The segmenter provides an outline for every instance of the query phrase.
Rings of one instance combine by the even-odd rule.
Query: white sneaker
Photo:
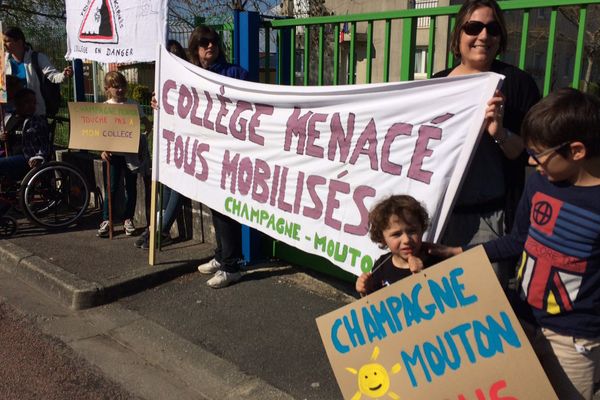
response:
[[[219,269],[212,278],[207,281],[207,285],[213,288],[223,288],[235,283],[241,279],[242,275],[240,272],[226,272]]]
[[[123,224],[124,226],[125,234],[128,236],[130,236],[134,234],[136,230],[132,220],[130,219],[126,219]]]
[[[101,223],[98,230],[97,231],[97,236],[102,238],[110,236],[109,235],[109,221],[106,220]]]
[[[202,274],[210,275],[215,273],[220,270],[221,266],[221,264],[213,258],[213,259],[206,263],[199,265],[197,269]]]

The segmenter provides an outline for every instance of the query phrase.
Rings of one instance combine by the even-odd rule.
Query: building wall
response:
[[[378,1],[364,0],[325,0],[325,9],[335,15],[340,15],[383,12],[393,10],[401,10],[415,7],[411,0],[382,0]],[[383,82],[384,69],[385,21],[376,21],[373,27],[371,82]],[[390,81],[398,81],[400,77],[400,57],[402,49],[401,21],[393,20],[391,27],[389,77]],[[367,23],[358,23],[355,43],[356,65],[356,83],[365,83],[367,67],[367,45],[366,41]],[[434,63],[434,72],[443,69],[446,61],[448,18],[437,18]],[[340,41],[340,84],[348,83],[348,76],[347,76],[350,46],[349,34],[347,34],[344,41]],[[429,25],[419,21],[419,25],[425,25],[417,29],[417,46],[426,50],[428,43]],[[329,43],[325,59],[332,58],[333,48],[332,43]],[[311,64],[311,77],[317,75],[316,67]],[[437,2],[439,6],[447,5],[449,0],[441,0]],[[332,65],[325,73],[326,79],[331,75]]]

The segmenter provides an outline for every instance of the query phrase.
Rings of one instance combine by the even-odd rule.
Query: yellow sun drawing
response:
[[[351,400],[360,400],[362,395],[372,398],[380,398],[387,394],[391,398],[395,400],[399,400],[400,398],[397,394],[391,391],[388,393],[390,386],[390,378],[386,369],[381,364],[375,363],[370,363],[362,366],[358,371],[353,368],[347,367],[346,370],[355,375],[357,375],[358,381],[358,390],[354,395]],[[376,345],[369,361],[376,361],[379,355],[379,349]],[[391,370],[392,374],[397,374],[401,369],[401,365],[398,363],[393,365]]]

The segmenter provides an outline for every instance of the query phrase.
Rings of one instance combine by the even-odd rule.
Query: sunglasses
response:
[[[571,144],[568,141],[553,147],[547,149],[541,152],[537,153],[526,147],[526,151],[529,156],[534,160],[536,164],[541,165],[542,163],[541,158],[552,153],[561,149]]]
[[[501,27],[499,23],[495,21],[485,24],[479,21],[468,21],[463,25],[462,29],[466,34],[471,36],[475,36],[480,34],[485,27],[488,34],[492,36],[500,36],[502,32]]]
[[[210,38],[204,37],[200,39],[198,43],[200,47],[208,47],[211,42],[214,46],[218,46],[218,42],[216,38]]]

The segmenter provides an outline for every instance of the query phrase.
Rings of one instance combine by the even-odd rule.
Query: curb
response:
[[[112,280],[104,285],[97,282],[83,280],[75,275],[21,247],[7,241],[1,241],[0,246],[0,268],[15,275],[58,300],[61,303],[73,310],[79,310],[99,306],[159,284],[176,278],[187,273],[195,271],[197,263],[177,263],[138,269]],[[208,250],[199,254],[202,260],[212,258],[212,252]]]

